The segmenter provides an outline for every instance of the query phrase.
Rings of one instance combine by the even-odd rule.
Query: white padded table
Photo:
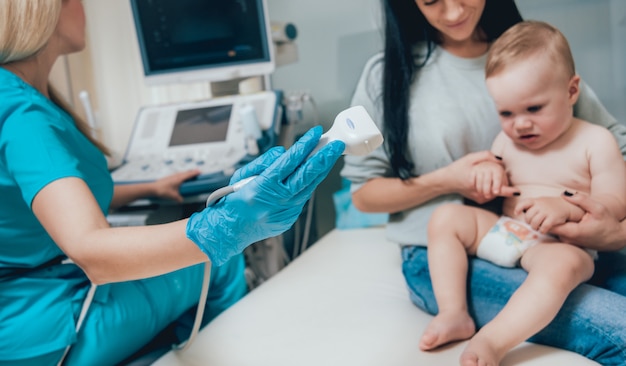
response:
[[[409,298],[401,270],[400,248],[384,239],[384,227],[341,231],[336,229],[327,234],[288,266],[219,316],[199,333],[193,344],[184,352],[169,351],[153,365],[266,366],[367,366],[456,365],[466,342],[460,342],[434,352],[421,352],[417,346],[420,336],[431,317],[412,304]],[[516,365],[567,365],[599,365],[574,353],[525,342],[510,352],[503,361],[503,366]]]

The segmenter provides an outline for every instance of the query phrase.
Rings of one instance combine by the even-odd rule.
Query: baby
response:
[[[508,351],[545,327],[556,315],[570,292],[577,286],[590,278],[594,270],[594,253],[561,241],[550,233],[551,228],[568,221],[579,221],[584,213],[580,208],[565,201],[561,196],[564,192],[585,192],[606,206],[618,217],[626,216],[626,167],[616,141],[607,129],[573,117],[573,107],[579,94],[580,77],[575,74],[574,62],[567,40],[557,29],[543,22],[526,21],[510,28],[490,47],[486,67],[486,84],[499,112],[502,130],[493,143],[492,152],[502,159],[503,165],[487,162],[475,165],[472,178],[479,192],[498,194],[503,186],[510,185],[519,189],[520,195],[504,198],[503,217],[476,207],[450,204],[439,207],[434,213],[428,227],[428,255],[431,278],[439,310],[423,334],[420,344],[421,350],[431,350],[452,341],[471,338],[461,357],[462,366],[498,365]],[[466,297],[468,254],[484,258],[502,266],[520,266],[528,272],[528,277],[497,316],[477,332],[475,324],[468,312]]]

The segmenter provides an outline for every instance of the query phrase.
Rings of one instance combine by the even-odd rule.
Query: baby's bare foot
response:
[[[419,349],[426,351],[434,349],[440,346],[456,340],[462,340],[470,338],[475,332],[475,325],[471,317],[465,312],[448,312],[446,313],[440,312],[429,324],[423,334],[419,344]]]
[[[494,344],[484,337],[482,337],[479,333],[471,339],[467,346],[461,355],[460,360],[460,366],[498,366],[506,353],[506,351],[499,350]]]

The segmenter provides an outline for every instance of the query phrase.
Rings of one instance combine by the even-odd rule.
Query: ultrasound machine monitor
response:
[[[274,71],[274,51],[271,39],[271,29],[265,0],[131,0],[131,6],[143,67],[146,84],[150,85],[205,81],[213,82],[269,74]]]

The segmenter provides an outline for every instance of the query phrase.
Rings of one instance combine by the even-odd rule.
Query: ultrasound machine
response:
[[[133,133],[124,158],[124,164],[111,173],[116,184],[125,184],[152,181],[176,172],[197,168],[201,173],[197,178],[182,184],[180,190],[183,195],[191,195],[206,192],[227,184],[234,170],[257,155],[274,140],[276,122],[276,116],[280,115],[279,93],[271,91],[265,91],[249,95],[221,97],[204,101],[146,107],[141,109],[136,120]]]
[[[267,90],[259,90],[248,94],[219,95],[210,99],[149,106],[140,109],[136,118],[134,128],[121,165],[111,173],[116,185],[152,181],[176,172],[197,168],[201,173],[198,177],[182,184],[180,190],[185,197],[212,191],[227,184],[233,171],[275,144],[280,127],[281,107],[281,92]],[[264,0],[238,0],[234,1],[212,0],[131,0],[131,7],[144,73],[144,81],[148,86],[192,82],[225,83],[253,78],[266,78],[274,69],[274,54],[267,8]]]

